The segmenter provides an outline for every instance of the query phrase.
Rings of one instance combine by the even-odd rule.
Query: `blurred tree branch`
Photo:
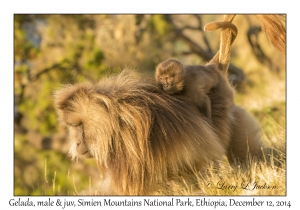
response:
[[[56,63],[49,67],[41,70],[37,73],[31,76],[30,78],[30,82],[33,82],[37,80],[43,75],[48,73],[52,70],[67,71],[73,69],[75,69],[78,75],[79,72],[80,74],[80,69],[78,63],[75,61],[71,61],[67,59],[64,59],[64,60],[58,63]]]
[[[137,15],[135,16],[136,22],[136,28],[134,36],[135,36],[137,44],[138,43],[139,43],[142,36],[142,35],[146,29],[147,28],[147,24],[150,18],[150,15],[148,14],[144,14],[146,15]]]
[[[72,69],[76,70],[76,75],[80,73],[80,68],[77,62],[75,61],[71,61],[67,59],[64,59],[64,60],[58,63],[56,63],[51,66],[46,68],[39,71],[35,74],[31,74],[30,68],[29,67],[27,71],[28,73],[26,82],[21,83],[20,88],[20,93],[18,96],[18,104],[22,103],[24,99],[24,94],[27,87],[32,83],[38,80],[42,75],[47,74],[51,71],[53,70],[57,70],[61,72],[68,72]],[[26,132],[26,129],[21,126],[21,121],[24,115],[16,110],[17,113],[15,114],[14,119],[15,124],[18,128],[24,132]]]
[[[209,44],[209,43],[204,34],[201,17],[197,15],[193,15],[197,18],[198,24],[200,26],[196,27],[186,26],[179,28],[172,17],[172,15],[165,15],[165,19],[172,25],[175,33],[178,38],[182,40],[188,45],[191,52],[196,54],[203,58],[204,60],[208,61],[212,59],[214,55]],[[233,85],[237,86],[241,84],[245,79],[245,76],[242,70],[235,66],[231,64],[230,65],[228,70],[229,74],[229,77],[233,84]],[[205,46],[208,50],[204,50],[204,47],[201,46],[192,40],[186,35],[182,32],[186,29],[188,29],[197,30],[203,34]],[[184,52],[184,54],[188,54],[188,52]]]
[[[275,64],[272,61],[263,51],[259,43],[258,38],[259,33],[262,32],[261,27],[262,26],[251,26],[247,33],[247,37],[250,44],[253,52],[258,61],[264,65],[267,65],[270,69],[276,71],[274,72],[279,72],[279,67]]]

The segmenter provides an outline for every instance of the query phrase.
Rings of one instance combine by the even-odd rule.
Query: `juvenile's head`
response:
[[[183,65],[181,62],[174,59],[169,59],[163,62],[162,62],[156,67],[155,78],[158,86],[162,89],[167,93],[170,94],[174,94],[179,92],[183,89],[184,85],[184,78]]]

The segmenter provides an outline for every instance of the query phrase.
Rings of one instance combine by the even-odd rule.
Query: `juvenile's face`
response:
[[[174,85],[173,84],[174,75],[164,74],[159,76],[159,81],[161,84],[163,90],[169,94],[172,94],[169,92],[173,92],[175,90],[172,90]]]
[[[156,81],[159,87],[164,90],[167,94],[173,94],[177,93],[181,91],[183,87],[184,79],[183,70],[182,72],[181,66],[177,66],[173,65],[172,66],[164,67],[161,65],[157,67],[156,72]]]

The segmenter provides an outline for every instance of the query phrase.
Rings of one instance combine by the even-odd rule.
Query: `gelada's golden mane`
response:
[[[220,142],[216,134],[195,106],[185,98],[168,96],[149,80],[132,71],[126,70],[118,75],[104,79],[96,84],[89,82],[66,86],[55,93],[55,103],[61,122],[71,128],[78,129],[70,152],[73,157],[77,156],[76,142],[84,140],[91,154],[95,158],[104,181],[103,188],[106,194],[133,195],[148,194],[159,183],[165,180],[169,174],[177,175],[181,172],[185,171],[200,170],[212,161],[219,159],[225,154],[225,148]]]

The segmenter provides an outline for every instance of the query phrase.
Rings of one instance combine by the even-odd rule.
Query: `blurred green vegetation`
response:
[[[72,164],[64,154],[55,151],[45,150],[38,150],[26,142],[26,138],[21,135],[15,135],[15,171],[14,184],[15,188],[14,191],[15,195],[73,195],[76,193],[76,189],[83,189],[88,185],[88,181],[80,171],[71,168]],[[74,186],[73,181],[74,176],[81,181]]]
[[[65,129],[58,126],[58,120],[53,106],[52,93],[63,84],[80,82],[84,80],[96,81],[102,77],[119,71],[128,67],[153,75],[155,67],[158,63],[170,57],[176,57],[185,63],[196,64],[203,64],[208,60],[194,52],[182,37],[186,35],[209,54],[215,53],[219,45],[219,31],[213,32],[205,32],[201,31],[205,23],[222,20],[222,15],[171,15],[175,25],[163,15],[35,15],[19,14],[14,16],[14,69],[15,129],[14,150],[15,154],[14,185],[15,195],[68,195],[81,194],[88,189],[91,182],[96,183],[97,179],[95,166],[92,160],[85,160],[71,161],[67,154],[68,140],[63,141],[61,146],[51,147],[45,147],[40,139],[51,138],[56,133],[66,134]],[[239,30],[239,34],[232,48],[232,62],[244,71],[247,79],[239,85],[239,91],[236,95],[236,102],[252,112],[260,123],[265,134],[269,140],[274,135],[274,131],[279,126],[285,129],[285,56],[281,54],[260,35],[261,45],[266,53],[280,70],[276,72],[260,63],[255,57],[245,34],[252,25],[260,25],[252,15],[245,17],[239,14],[234,21]],[[176,32],[176,27],[186,28],[183,35]],[[27,135],[31,132],[38,134],[41,138],[33,138]],[[201,23],[198,29],[197,23]]]

